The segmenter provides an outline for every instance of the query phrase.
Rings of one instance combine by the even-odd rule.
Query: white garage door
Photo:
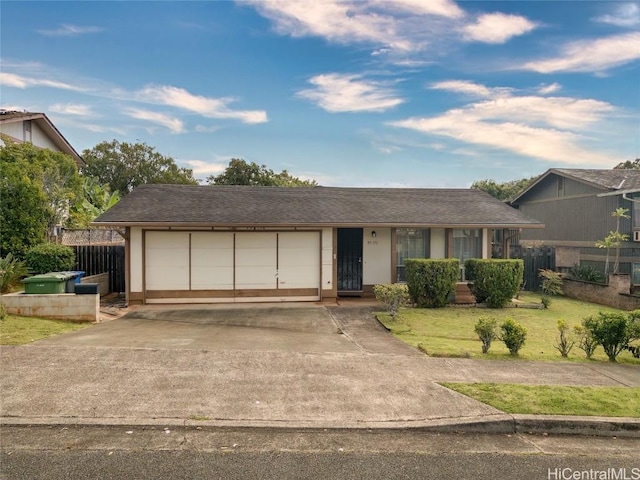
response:
[[[146,231],[145,236],[145,298],[148,303],[188,303],[306,300],[320,300],[320,232],[182,232]]]

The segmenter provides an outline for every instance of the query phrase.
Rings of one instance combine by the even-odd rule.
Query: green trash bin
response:
[[[49,272],[51,273],[41,274],[26,278],[22,282],[25,287],[25,294],[55,294],[66,293],[66,289],[67,281],[71,278],[68,274],[57,272]]]

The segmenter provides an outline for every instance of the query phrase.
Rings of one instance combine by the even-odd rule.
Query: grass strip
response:
[[[452,383],[448,382],[441,385],[496,408],[506,413],[519,414],[599,416],[622,417],[631,417],[640,418],[640,388],[612,387],[595,387],[528,385],[485,383]]]
[[[55,335],[77,330],[88,327],[89,323],[70,322],[70,321],[46,319],[34,317],[26,317],[11,315],[7,315],[4,319],[0,321],[0,345],[22,345]]]

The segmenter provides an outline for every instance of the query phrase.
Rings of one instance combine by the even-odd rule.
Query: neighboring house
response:
[[[6,135],[13,141],[21,143],[26,142],[31,142],[35,147],[46,148],[55,151],[62,152],[72,157],[75,161],[77,166],[82,168],[84,161],[71,145],[53,124],[44,113],[21,112],[13,111],[0,110],[0,134]],[[0,146],[3,142],[0,138]]]
[[[526,217],[517,210],[479,190],[465,189],[400,189],[309,187],[294,188],[226,186],[142,185],[94,221],[94,225],[125,229],[127,303],[131,304],[150,303],[285,301],[314,301],[332,299],[342,295],[369,294],[375,284],[403,281],[405,258],[489,258],[493,229],[543,228],[542,224]]]
[[[561,270],[571,268],[574,264],[591,265],[604,273],[606,250],[597,248],[595,244],[616,229],[616,218],[611,215],[618,208],[626,208],[631,218],[620,220],[620,232],[629,236],[629,241],[620,244],[620,264],[619,273],[632,273],[634,263],[640,263],[640,200],[640,170],[606,169],[550,169],[510,202],[523,213],[545,224],[545,228],[540,230],[524,230],[520,236],[520,244],[526,246],[550,246],[556,248],[556,267]],[[613,248],[609,253],[611,273],[615,252]]]

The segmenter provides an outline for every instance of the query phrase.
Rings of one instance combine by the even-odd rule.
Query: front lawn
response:
[[[5,319],[0,320],[0,345],[21,345],[45,338],[51,336],[88,327],[90,324],[58,320],[53,320],[34,317],[26,317],[11,315],[7,315]]]
[[[477,384],[455,383],[443,383],[442,385],[507,413],[518,414],[607,416],[612,417],[640,417],[640,388],[610,387],[591,387],[497,384],[491,383]]]
[[[607,307],[562,297],[553,297],[549,309],[510,308],[498,309],[458,307],[448,307],[432,309],[419,309],[407,308],[401,310],[395,321],[391,321],[390,316],[383,312],[377,314],[378,319],[398,338],[411,345],[420,348],[430,356],[513,359],[504,344],[498,340],[494,341],[488,354],[482,355],[481,344],[474,331],[474,325],[480,317],[487,316],[496,318],[499,324],[507,317],[511,317],[525,326],[528,332],[526,341],[517,358],[532,360],[562,360],[560,353],[553,347],[557,342],[557,320],[565,319],[573,336],[573,327],[580,324],[583,318],[601,311],[613,312],[618,310]],[[624,350],[618,357],[617,362],[640,364],[640,359],[634,359],[629,351]],[[569,359],[586,361],[584,352],[575,345],[569,355]],[[540,303],[540,297],[534,294],[524,293],[520,298],[523,302]],[[609,361],[602,348],[598,347],[593,356],[594,360]]]

